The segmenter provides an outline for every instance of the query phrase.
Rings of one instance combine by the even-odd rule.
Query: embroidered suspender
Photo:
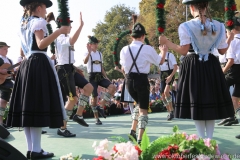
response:
[[[132,73],[131,72],[134,65],[137,71],[139,75],[140,74],[139,70],[136,64],[136,61],[141,50],[143,46],[143,44],[142,44],[138,51],[138,52],[135,58],[133,56],[132,52],[130,48],[130,46],[128,46],[131,57],[133,61],[132,65],[128,73]]]

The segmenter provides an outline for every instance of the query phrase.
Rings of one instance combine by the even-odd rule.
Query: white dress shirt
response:
[[[159,66],[161,60],[161,56],[157,54],[157,53],[154,48],[149,45],[144,45],[142,48],[136,61],[136,64],[138,68],[140,73],[148,74],[150,70],[150,65],[153,64],[157,66]],[[129,51],[128,46],[124,46],[126,47],[123,47],[120,53],[120,63],[124,69],[124,70],[127,75],[133,63],[133,60],[131,56]],[[134,58],[135,58],[140,47],[143,43],[139,41],[133,41],[130,45],[131,50]],[[136,67],[134,65],[131,72],[137,73]]]
[[[103,60],[102,53],[98,51],[94,52],[92,51],[90,56],[89,57],[87,64],[87,69],[88,73],[91,73],[91,70],[92,66],[93,65],[93,72],[102,72],[101,64],[103,64]],[[95,60],[100,61],[102,62],[98,64],[93,64],[92,65],[92,62],[93,61],[97,61]],[[87,51],[84,55],[85,58],[88,54],[88,53]],[[92,57],[92,61],[91,60],[91,56]]]
[[[240,34],[236,34],[234,37],[234,38],[231,42],[229,48],[228,47],[226,58],[229,59],[229,58],[234,59],[234,64],[240,64]]]
[[[171,53],[169,52],[167,52],[165,59],[169,61],[168,62],[164,62],[163,64],[159,66],[161,71],[165,71],[170,70],[174,68],[174,64],[175,66],[177,64],[175,56]],[[169,60],[168,57],[168,53],[169,55]],[[169,62],[169,66],[168,68],[168,64]]]
[[[55,43],[56,49],[57,50],[56,53],[58,64],[59,65],[69,64],[69,47],[71,46],[70,43],[70,38],[68,35],[67,37],[63,34],[62,34],[56,39]],[[74,51],[71,50],[71,59],[70,63],[73,64],[75,63],[74,56]]]
[[[6,63],[11,64],[8,58],[1,55],[0,56],[3,60],[5,64]]]

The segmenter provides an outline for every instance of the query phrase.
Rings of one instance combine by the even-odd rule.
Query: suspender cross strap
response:
[[[93,64],[96,64],[93,62],[96,62],[92,60],[92,57],[90,53],[91,63],[91,73],[93,73]],[[100,63],[98,64],[101,64],[101,72],[102,70],[102,65],[101,61],[102,63],[102,58],[100,52],[98,52],[100,57]]]
[[[139,49],[137,54],[135,58],[133,56],[132,52],[130,48],[130,46],[128,46],[130,54],[132,58],[133,62],[131,67],[129,71],[129,74],[131,72],[133,67],[135,66],[136,70],[137,70],[138,74],[140,74],[139,70],[136,64],[136,61],[141,50],[144,44],[142,44]]]

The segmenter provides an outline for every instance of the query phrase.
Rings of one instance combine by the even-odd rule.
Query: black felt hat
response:
[[[183,0],[183,2],[181,3],[189,5],[187,4],[193,4],[203,2],[208,2],[212,0]]]
[[[62,20],[61,15],[59,15],[56,20],[57,28],[60,28],[61,26],[61,18]],[[74,21],[70,20],[69,22],[72,23]]]
[[[93,44],[99,43],[100,42],[96,37],[92,36],[88,36],[89,40],[88,43]]]
[[[25,6],[33,2],[37,2],[42,3],[46,5],[46,8],[48,8],[52,6],[52,2],[49,0],[21,0],[20,3],[20,5],[24,7]]]
[[[145,28],[141,23],[137,23],[133,26],[131,36],[136,36],[147,35]]]
[[[235,26],[240,26],[240,17],[235,17],[237,16],[233,17],[234,25]]]
[[[2,47],[6,47],[4,46],[11,47],[7,45],[8,44],[4,42],[0,42],[0,49]]]

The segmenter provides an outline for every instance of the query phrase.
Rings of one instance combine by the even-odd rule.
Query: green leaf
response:
[[[179,129],[177,125],[176,124],[173,128],[173,132],[175,133],[179,132]]]
[[[150,140],[148,136],[147,135],[147,131],[145,128],[145,130],[142,137],[141,145],[141,149],[142,151],[146,150],[146,149],[149,145],[150,144]]]

